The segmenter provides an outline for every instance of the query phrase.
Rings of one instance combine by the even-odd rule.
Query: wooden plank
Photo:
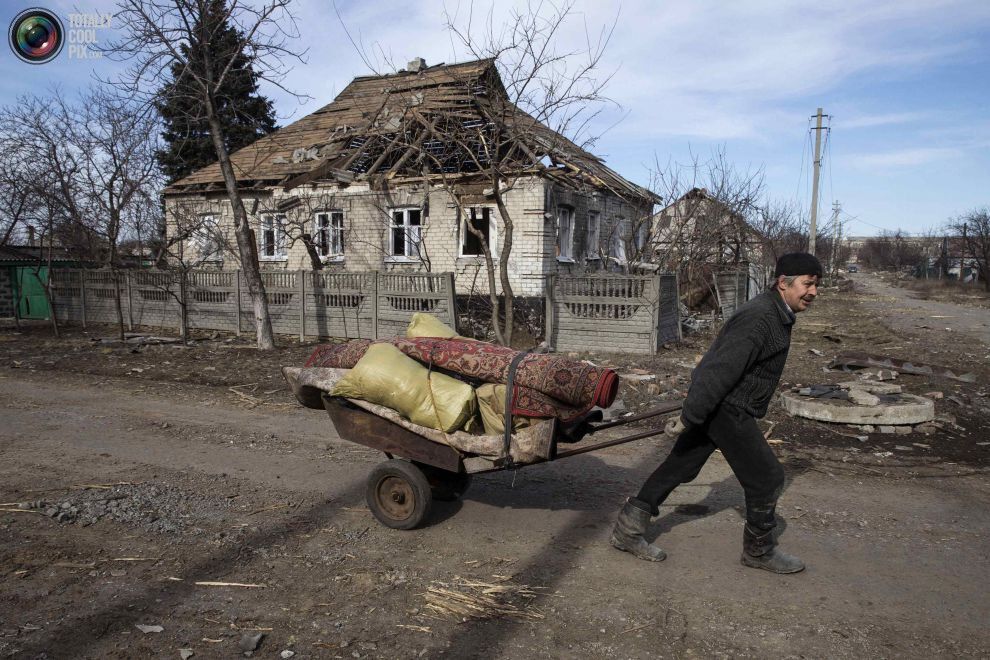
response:
[[[359,444],[396,456],[420,462],[456,473],[461,471],[461,459],[457,451],[450,447],[432,441],[390,421],[353,406],[343,399],[323,393],[322,397],[324,405],[340,437],[345,440]]]

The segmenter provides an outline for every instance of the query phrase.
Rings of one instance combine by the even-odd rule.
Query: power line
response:
[[[806,156],[811,144],[811,119],[810,116],[807,120],[807,127],[803,144],[801,162],[795,196],[795,202],[799,203],[802,198],[801,193],[801,184],[806,182],[805,175],[805,168]]]

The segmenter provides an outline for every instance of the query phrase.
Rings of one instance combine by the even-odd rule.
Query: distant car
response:
[[[857,273],[858,271],[858,266],[854,265],[849,265],[847,268],[847,272],[850,273]]]

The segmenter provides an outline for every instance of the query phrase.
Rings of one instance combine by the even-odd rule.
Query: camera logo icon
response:
[[[31,8],[18,13],[9,25],[9,45],[16,56],[23,61],[32,64],[42,64],[50,61],[56,57],[62,49],[65,41],[65,32],[62,22],[53,12],[39,8]]]

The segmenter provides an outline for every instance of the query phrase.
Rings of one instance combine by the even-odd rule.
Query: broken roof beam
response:
[[[297,187],[309,183],[314,182],[320,179],[332,179],[342,183],[350,183],[354,181],[355,175],[342,169],[334,168],[332,161],[325,161],[309,171],[288,179],[283,184],[284,191],[288,192]]]

